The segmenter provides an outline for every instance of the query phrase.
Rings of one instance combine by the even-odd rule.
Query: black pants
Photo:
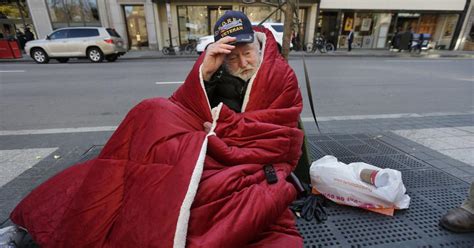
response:
[[[352,49],[352,41],[349,41],[348,44],[348,51],[350,52]]]

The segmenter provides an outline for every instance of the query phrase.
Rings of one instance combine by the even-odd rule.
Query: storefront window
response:
[[[338,46],[341,48],[345,48],[348,46],[347,41],[347,37],[352,29],[354,33],[354,39],[352,45],[355,48],[385,48],[392,35],[389,32],[395,16],[391,13],[378,13],[356,12],[344,12],[342,19],[342,27],[341,34],[338,38]]]
[[[420,18],[419,24],[416,30],[417,34],[418,33],[430,34],[433,35],[436,29],[437,21],[437,15],[431,14],[425,14],[427,15],[422,15]]]
[[[128,34],[128,42],[130,49],[140,49],[143,47],[148,47],[148,36],[145,16],[144,5],[126,5],[123,6],[126,22]]]
[[[86,0],[88,1],[84,1],[83,5],[84,21],[87,23],[98,23],[100,24],[99,14],[98,13],[97,0]]]
[[[15,39],[18,40],[21,49],[23,49],[25,43],[30,40],[37,38],[34,28],[29,12],[26,0],[2,0],[0,4],[0,39],[3,38]]]
[[[50,18],[54,28],[67,27],[68,25],[68,18],[67,13],[65,10],[65,5],[62,0],[48,0],[47,2],[49,10]]]
[[[451,15],[447,17],[447,19],[446,24],[443,33],[443,38],[451,38],[453,35],[456,25],[458,19],[458,15]]]
[[[459,18],[459,14],[445,14],[443,15],[439,15],[437,25],[437,31],[435,31],[434,39],[433,40],[436,44],[436,48],[441,49],[448,49],[452,41],[455,28]]]
[[[376,21],[375,17],[376,15],[372,13],[356,13],[356,15],[354,25],[354,31],[357,32],[357,36],[354,39],[355,47],[368,48],[372,48],[374,37],[372,36],[373,32],[373,25]]]
[[[371,35],[372,33],[373,15],[372,13],[356,13],[356,15],[354,23],[354,30],[355,32],[359,32],[359,35],[364,36]]]
[[[0,19],[13,19],[30,18],[27,6],[26,4],[26,0],[2,0],[4,1],[0,1]]]
[[[208,13],[207,6],[178,6],[178,14],[179,36],[179,41],[181,45],[194,41],[203,36],[209,35],[208,18]]]
[[[418,13],[398,13],[397,26],[400,32],[406,32],[412,30],[412,31],[416,31],[418,24],[420,16],[420,14]]]
[[[270,6],[241,6],[241,11],[245,13],[248,17],[251,22],[259,23],[260,22],[264,20],[271,14],[273,14],[265,21],[268,22],[283,22],[282,13],[279,9],[275,13],[271,13],[275,11],[276,7]]]
[[[208,6],[209,24],[209,33],[211,34],[213,33],[213,29],[217,21],[226,11],[231,10],[232,10],[232,6]]]
[[[66,2],[67,10],[69,14],[69,22],[74,25],[75,23],[80,24],[84,23],[83,22],[83,15],[81,3],[81,0],[67,0]]]
[[[71,26],[101,26],[97,8],[97,0],[45,0],[48,6],[49,12],[51,19],[52,25],[54,29]]]

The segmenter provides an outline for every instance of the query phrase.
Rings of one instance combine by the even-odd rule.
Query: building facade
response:
[[[455,50],[463,50],[474,51],[474,4],[471,2],[468,7],[466,14],[466,19],[463,24],[460,31],[460,37],[456,42],[455,46]]]
[[[357,1],[345,0],[322,0],[320,8],[321,10],[318,22],[319,30],[326,37],[340,48],[347,46],[347,36],[353,28],[355,35],[353,47],[366,48],[388,48],[391,40],[397,32],[403,32],[410,31],[429,35],[436,48],[441,49],[449,49],[456,38],[455,33],[459,21],[462,14],[466,12],[466,0],[418,0],[414,1],[410,0],[387,0],[383,1],[375,0],[361,0]]]
[[[174,45],[184,45],[206,35],[212,34],[212,28],[218,17],[228,10],[240,10],[246,13],[252,22],[262,22],[265,18],[267,22],[284,22],[284,14],[276,7],[279,1],[275,0],[246,1],[238,0],[215,0],[205,1],[179,0],[0,0],[0,32],[5,35],[10,35],[30,27],[38,38],[43,38],[55,29],[70,26],[101,26],[114,28],[125,40],[131,50],[149,49],[154,50],[169,46],[170,42]],[[390,42],[395,33],[411,30],[415,32],[429,34],[437,49],[447,49],[455,47],[459,49],[473,49],[470,45],[472,30],[472,0],[310,0],[298,0],[298,22],[293,29],[303,43],[311,42],[316,35],[322,35],[339,48],[345,48],[349,30],[354,29],[355,36],[353,47],[376,49],[384,49],[390,46]]]

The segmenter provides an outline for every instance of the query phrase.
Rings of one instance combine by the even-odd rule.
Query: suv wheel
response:
[[[56,60],[61,63],[67,63],[69,59],[70,58],[57,58]]]
[[[31,52],[31,56],[35,62],[41,64],[45,64],[49,62],[49,57],[43,49],[39,48],[36,48]]]
[[[119,55],[114,54],[106,56],[106,60],[109,62],[113,62],[117,60],[118,56]]]
[[[102,62],[104,58],[104,56],[102,52],[99,48],[95,47],[88,49],[87,54],[88,57],[91,62],[98,63]]]

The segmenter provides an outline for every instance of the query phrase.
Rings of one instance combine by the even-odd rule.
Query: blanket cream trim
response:
[[[185,197],[181,206],[178,218],[174,239],[173,248],[184,248],[186,245],[186,240],[189,221],[190,213],[190,209],[194,200],[199,185],[203,170],[205,158],[207,151],[208,137],[215,134],[214,130],[215,130],[221,109],[222,109],[223,103],[221,103],[216,107],[210,110],[210,104],[209,107],[213,120],[210,132],[206,136],[200,150],[199,156],[196,162]],[[200,82],[205,94],[207,99],[207,95],[205,90],[201,72],[201,67],[200,69]]]
[[[249,100],[250,94],[253,84],[254,81],[259,71],[260,67],[264,60],[264,53],[266,45],[266,37],[265,33],[259,32],[255,32],[256,36],[256,37],[262,44],[260,59],[260,64],[256,72],[251,78],[247,87],[243,102],[241,111],[242,113],[245,112],[247,104]]]
[[[209,110],[211,110],[211,107],[208,96],[206,91],[204,82],[202,72],[202,63],[199,68],[199,76],[200,84],[205,96],[207,102],[209,107]]]

